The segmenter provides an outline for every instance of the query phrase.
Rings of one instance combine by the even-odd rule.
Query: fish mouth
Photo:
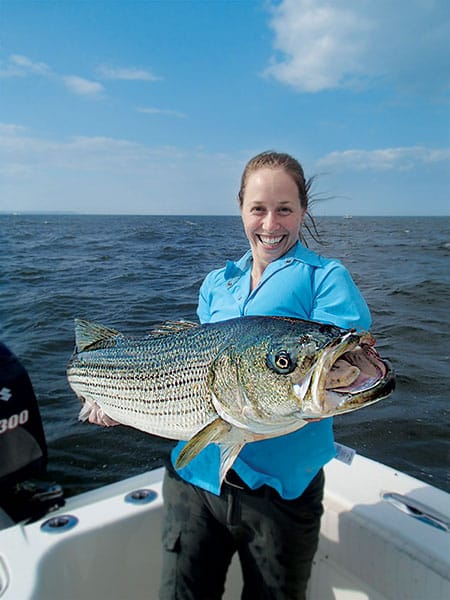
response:
[[[324,348],[317,362],[311,371],[300,382],[293,385],[294,395],[302,402],[302,410],[305,419],[316,419],[350,412],[376,402],[388,396],[395,389],[395,375],[390,362],[382,359],[374,347],[375,341],[372,335],[368,333],[358,335],[354,331],[350,331],[345,334]]]

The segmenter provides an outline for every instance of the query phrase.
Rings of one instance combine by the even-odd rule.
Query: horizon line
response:
[[[239,213],[221,213],[217,214],[207,213],[125,213],[104,213],[50,210],[46,211],[32,210],[16,211],[0,210],[0,215],[5,216],[77,216],[126,217],[240,217]],[[350,214],[334,213],[336,214],[317,215],[313,215],[314,219],[325,218],[341,218],[345,219],[360,218],[449,218],[450,214],[359,214]]]

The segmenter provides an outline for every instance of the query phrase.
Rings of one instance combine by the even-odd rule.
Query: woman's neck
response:
[[[266,268],[270,263],[264,264],[257,264],[254,262],[252,267],[251,274],[250,289],[252,290],[256,288],[260,281]]]

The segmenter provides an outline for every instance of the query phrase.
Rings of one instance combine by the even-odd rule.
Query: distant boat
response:
[[[346,216],[345,214],[343,218],[346,219],[352,219],[352,215],[348,214]]]

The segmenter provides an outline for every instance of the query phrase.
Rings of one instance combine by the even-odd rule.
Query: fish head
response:
[[[375,403],[389,396],[395,388],[395,374],[390,362],[382,358],[375,347],[375,340],[371,333],[359,333],[351,329],[342,333],[323,347],[317,354],[313,367],[303,379],[293,384],[293,392],[302,408],[303,418],[308,419],[322,418],[347,413]]]
[[[306,334],[303,332],[292,342],[283,346],[278,343],[275,347],[270,349],[267,358],[268,367],[287,378],[291,386],[289,393],[294,395],[303,419],[318,419],[354,411],[387,397],[395,389],[395,374],[389,361],[382,359],[375,347],[375,340],[372,334],[366,332],[358,333],[354,330],[345,330],[330,326],[311,323],[311,331]]]
[[[225,349],[214,365],[210,385],[214,406],[221,417],[234,425],[267,435],[281,429],[292,430],[299,426],[299,421],[324,418],[358,409],[388,396],[394,388],[395,378],[391,365],[381,358],[374,347],[375,341],[371,334],[342,329],[329,325],[284,318],[273,318],[264,322],[264,331],[252,331],[250,335],[242,335],[237,343]]]

